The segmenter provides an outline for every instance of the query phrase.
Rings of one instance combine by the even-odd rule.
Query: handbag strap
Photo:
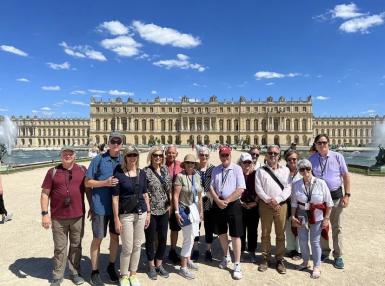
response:
[[[261,167],[266,171],[279,186],[283,191],[284,187],[283,185],[273,172],[266,166]]]

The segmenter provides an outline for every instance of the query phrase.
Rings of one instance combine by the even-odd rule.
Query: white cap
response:
[[[240,160],[241,162],[248,161],[252,161],[252,156],[248,153],[241,153]]]

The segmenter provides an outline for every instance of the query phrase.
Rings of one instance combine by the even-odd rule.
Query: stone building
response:
[[[275,143],[285,146],[293,142],[307,146],[312,143],[315,136],[320,133],[327,133],[330,137],[332,145],[364,146],[372,143],[376,123],[384,123],[385,117],[314,117],[312,110],[313,103],[310,96],[304,100],[286,101],[284,97],[280,97],[278,101],[274,101],[272,97],[268,97],[266,101],[246,101],[243,96],[237,101],[218,101],[216,96],[211,96],[208,102],[199,102],[191,100],[185,96],[179,101],[161,101],[159,97],[155,98],[153,102],[134,101],[130,98],[125,102],[119,98],[107,101],[97,100],[91,97],[90,108],[90,119],[55,119],[32,117],[11,117],[18,126],[17,147],[58,147],[63,145],[86,146],[103,143],[107,143],[109,132],[114,131],[120,131],[123,135],[125,144],[130,143],[138,145],[157,144],[183,144],[181,145],[223,143],[232,144],[250,144],[263,145]]]

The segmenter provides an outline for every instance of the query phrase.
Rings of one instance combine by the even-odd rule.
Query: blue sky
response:
[[[184,95],[197,100],[206,101],[213,94],[220,100],[238,100],[241,95],[248,100],[264,100],[271,95],[276,101],[280,96],[296,100],[313,95],[314,116],[364,116],[385,113],[385,4],[383,0],[345,2],[341,1],[231,1],[227,0],[197,1],[166,0],[94,1],[35,1],[1,0],[0,5],[0,115],[34,115],[48,117],[89,117],[89,96],[105,99],[131,96],[137,101],[152,101],[156,95],[163,100],[179,100]]]

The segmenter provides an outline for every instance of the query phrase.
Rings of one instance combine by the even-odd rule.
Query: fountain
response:
[[[376,157],[376,163],[369,168],[370,171],[385,173],[385,148],[381,145],[385,143],[385,122],[381,124],[377,124],[374,129],[374,135],[373,142],[380,145],[378,145],[379,150],[378,154]]]
[[[11,154],[12,150],[15,145],[15,143],[17,136],[17,127],[15,123],[11,121],[9,117],[3,117],[3,119],[0,124],[0,165],[3,157],[6,153]]]

